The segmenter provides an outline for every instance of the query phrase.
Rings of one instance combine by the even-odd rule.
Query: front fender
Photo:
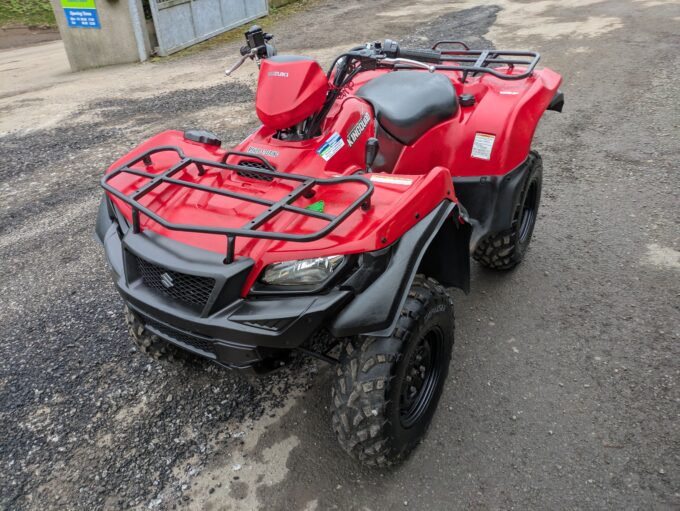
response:
[[[413,281],[431,245],[441,248],[434,242],[447,220],[458,222],[457,207],[455,203],[445,200],[417,224],[404,234],[393,247],[392,256],[384,272],[364,291],[356,296],[338,315],[330,327],[332,335],[339,338],[361,334],[368,334],[376,336],[386,336],[392,333]],[[469,226],[461,225],[463,230],[469,238]],[[459,244],[467,251],[467,240]],[[452,257],[451,265],[455,265],[457,258]],[[455,247],[449,247],[453,255]]]

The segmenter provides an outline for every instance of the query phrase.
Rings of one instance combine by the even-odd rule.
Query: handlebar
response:
[[[225,71],[225,75],[229,76],[235,71],[249,58],[255,61],[259,65],[260,59],[267,58],[276,55],[276,49],[270,42],[274,36],[263,31],[261,27],[257,25],[253,25],[245,34],[246,44],[240,48],[241,58],[234,63],[230,68]]]
[[[398,48],[397,53],[397,57],[409,60],[436,64],[441,61],[441,52],[436,50],[424,49]]]
[[[487,50],[470,50],[464,43],[457,41],[440,41],[430,49],[401,48],[396,41],[385,39],[353,48],[347,52],[336,57],[327,74],[336,89],[341,88],[359,72],[372,70],[379,67],[392,66],[396,69],[413,67],[427,69],[430,73],[439,70],[463,72],[463,82],[469,74],[487,73],[504,80],[520,80],[531,75],[540,58],[539,53],[524,51]],[[245,33],[247,44],[240,48],[241,58],[224,73],[229,76],[249,58],[255,61],[259,66],[260,60],[276,55],[276,50],[270,42],[273,36],[264,32],[261,27],[255,25]],[[438,49],[445,45],[457,45],[463,48],[459,50]],[[507,65],[511,72],[499,72],[494,68]],[[512,73],[515,66],[526,66],[520,73]],[[330,104],[333,93],[327,99]]]
[[[431,73],[435,72],[436,68],[435,66],[421,61],[405,58],[384,58],[379,61],[379,63],[384,65],[416,67],[428,70]]]

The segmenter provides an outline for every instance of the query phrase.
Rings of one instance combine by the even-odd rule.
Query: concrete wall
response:
[[[155,45],[150,39],[150,32],[144,19],[141,0],[96,0],[96,6],[101,25],[101,29],[89,28],[73,28],[68,26],[60,0],[50,0],[54,11],[58,26],[72,70],[77,71],[109,65],[129,63],[144,60],[151,54]],[[268,0],[271,7],[279,7],[298,0]],[[130,6],[138,15],[133,19]],[[141,52],[139,46],[137,41],[141,41]]]
[[[100,66],[127,63],[140,61],[140,54],[138,48],[128,0],[97,0],[96,5],[102,29],[86,28],[73,28],[68,26],[66,20],[60,0],[50,0],[54,9],[59,30],[64,43],[70,64],[73,71],[77,71]],[[139,12],[141,12],[141,4],[139,1]]]

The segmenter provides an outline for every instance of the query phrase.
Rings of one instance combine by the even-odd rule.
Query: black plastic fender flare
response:
[[[392,255],[386,269],[368,288],[358,295],[339,313],[329,329],[332,335],[337,338],[352,336],[362,334],[380,337],[388,336],[392,333],[413,281],[430,247],[437,249],[438,260],[442,260],[441,256],[449,256],[453,272],[440,268],[433,268],[425,274],[436,277],[446,285],[454,285],[467,291],[469,287],[469,241],[471,226],[465,222],[461,223],[457,204],[445,200],[406,233],[402,237],[393,247]],[[437,238],[452,242],[453,246],[442,247],[441,243],[433,243]],[[453,273],[458,276],[455,280],[441,278]]]
[[[98,208],[94,233],[96,239],[103,245],[106,234],[109,229],[113,224],[113,214],[110,208],[110,204],[105,194],[103,194],[100,202]]]

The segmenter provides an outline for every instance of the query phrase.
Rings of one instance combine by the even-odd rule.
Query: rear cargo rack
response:
[[[254,154],[235,151],[229,151],[218,161],[186,156],[180,148],[173,146],[159,146],[143,153],[105,175],[101,181],[101,186],[108,192],[127,204],[132,208],[132,224],[134,233],[140,233],[140,214],[143,214],[157,223],[170,230],[222,235],[227,237],[225,264],[230,264],[234,259],[236,237],[256,238],[300,242],[311,242],[326,236],[359,207],[365,210],[370,209],[370,198],[374,189],[373,184],[366,178],[357,175],[336,177],[324,179],[289,173],[278,172],[266,158]],[[161,184],[170,184],[202,191],[261,205],[268,206],[266,210],[253,218],[240,228],[227,228],[171,223],[140,203],[139,200]],[[279,201],[274,201],[255,196],[173,178],[171,176],[193,165],[197,168],[199,176],[203,176],[211,169],[225,170],[235,172],[246,172],[276,179],[298,182],[301,183]],[[309,198],[314,195],[314,187],[342,184],[345,183],[357,183],[365,186],[366,190],[337,216],[292,205],[295,200],[302,196]],[[259,231],[257,229],[283,211],[325,220],[329,223],[318,231],[307,234],[294,234],[281,232]],[[176,152],[179,162],[159,174],[147,172],[133,167],[141,162],[148,166],[153,164],[152,156],[164,152]],[[110,180],[121,174],[128,174],[151,179],[128,196],[109,184]],[[258,160],[263,164],[264,168],[225,163],[229,156],[237,156]]]
[[[451,70],[463,72],[463,83],[469,74],[487,73],[504,80],[520,80],[526,78],[532,74],[540,59],[540,53],[529,51],[499,50],[472,50],[464,43],[460,41],[438,41],[431,49],[441,51],[441,61],[458,63],[462,65],[435,65],[436,70]],[[521,74],[508,74],[497,71],[493,66],[506,66],[513,70],[516,65],[527,67]],[[456,45],[462,48],[448,49],[444,47]]]

